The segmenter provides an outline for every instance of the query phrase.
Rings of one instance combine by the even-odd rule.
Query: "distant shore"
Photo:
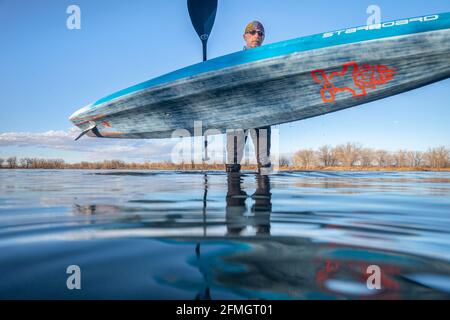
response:
[[[85,165],[75,164],[66,164],[63,166],[54,166],[32,167],[28,168],[24,167],[16,167],[12,168],[6,167],[1,167],[2,170],[33,170],[37,169],[62,170],[149,170],[172,171],[225,171],[225,166],[216,164],[210,165],[181,165],[161,163],[131,164],[123,166],[118,166],[104,165],[96,163],[88,163],[91,165],[83,164]],[[355,166],[330,166],[326,167],[320,166],[312,166],[308,167],[300,166],[279,166],[274,169],[281,171],[367,171],[373,172],[380,171],[406,172],[411,171],[436,172],[450,172],[450,167],[441,168],[421,167],[379,167],[375,166],[371,167]],[[243,165],[242,170],[254,171],[258,170],[256,165]]]
[[[443,146],[431,148],[424,152],[418,151],[398,150],[394,152],[378,149],[364,148],[357,143],[350,143],[334,146],[324,145],[317,149],[300,149],[291,156],[280,155],[278,160],[272,159],[276,169],[283,171],[392,171],[450,171],[450,148]],[[20,158],[13,156],[6,159],[0,158],[0,169],[59,169],[132,170],[174,170],[178,171],[205,170],[225,170],[225,165],[219,159],[219,163],[195,163],[190,159],[180,163],[174,163],[170,161],[147,162],[135,163],[116,159],[93,162],[83,161],[76,163],[67,163],[64,159]],[[256,164],[251,164],[248,159],[243,161],[242,170],[257,170]]]

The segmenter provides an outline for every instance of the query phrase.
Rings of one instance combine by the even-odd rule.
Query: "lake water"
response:
[[[113,171],[100,170],[0,170],[0,298],[5,299],[252,299],[450,299],[450,172],[282,172],[269,176],[260,176],[250,172],[228,176],[222,172]],[[67,289],[67,266],[79,266],[81,291]]]

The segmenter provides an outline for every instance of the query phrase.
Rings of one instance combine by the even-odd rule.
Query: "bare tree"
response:
[[[387,157],[387,166],[393,167],[391,166],[396,166],[397,162],[395,156],[395,154],[391,153],[388,152]]]
[[[422,165],[423,161],[423,153],[419,151],[415,151],[417,152],[414,152],[414,167],[420,167]]]
[[[415,165],[415,156],[414,158],[415,152],[413,151],[408,151],[406,152],[406,156],[407,166],[410,167],[414,167]]]
[[[399,167],[405,167],[408,165],[407,156],[407,152],[404,150],[401,149],[398,151],[393,155],[394,159],[394,166]]]
[[[360,150],[360,161],[362,166],[365,167],[371,167],[374,160],[375,157],[374,152],[372,149],[366,148],[364,148]]]
[[[1,158],[0,159],[0,169],[2,167],[5,160]]]
[[[406,153],[407,161],[407,165],[410,167],[420,167],[422,163],[423,159],[423,153],[418,151],[409,151]]]
[[[288,167],[290,164],[290,159],[286,156],[281,156],[279,160],[279,163],[280,167]]]
[[[294,164],[307,168],[311,167],[314,163],[315,155],[313,150],[311,149],[302,149],[304,150],[300,150],[295,153],[293,158]]]
[[[388,166],[388,152],[380,149],[375,151],[375,159],[379,167],[384,167]]]
[[[6,160],[9,166],[9,168],[16,168],[17,166],[17,158],[15,157],[10,157]]]
[[[332,148],[331,153],[331,166],[337,166],[339,165],[338,152],[337,148]]]
[[[338,159],[338,160],[342,165],[347,167],[352,166],[354,166],[359,159],[359,155],[361,148],[360,144],[354,143],[348,143],[344,145],[340,145],[336,147],[336,155]]]
[[[64,169],[65,165],[65,161],[62,159],[55,159],[54,161],[53,159],[53,164],[55,168],[60,169]]]
[[[336,156],[334,151],[332,147],[328,145],[324,145],[319,148],[317,153],[317,157],[321,165],[322,165],[326,167],[335,165],[337,161],[336,160]]]
[[[428,165],[434,168],[441,168],[448,167],[450,163],[450,150],[443,146],[439,147],[430,149],[424,154],[424,159],[427,161]]]
[[[26,165],[27,167],[27,163],[25,159],[23,158],[21,159],[19,159],[20,166],[23,168],[27,168]]]
[[[26,163],[26,167],[28,168],[32,168],[33,163],[33,159],[31,158],[25,158]]]

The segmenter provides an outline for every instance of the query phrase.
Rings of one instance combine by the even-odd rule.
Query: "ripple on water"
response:
[[[210,298],[340,299],[449,298],[450,268],[450,174],[443,172],[330,172],[309,171],[280,172],[271,176],[258,176],[251,172],[228,176],[221,172],[119,171],[110,170],[0,170],[0,273],[10,275],[0,289],[0,298],[70,298],[61,283],[65,283],[65,266],[79,263],[89,285],[79,297],[96,298],[174,298],[189,299],[197,297]],[[382,290],[368,290],[366,269],[370,265],[380,265],[382,273]],[[109,283],[112,278],[121,278],[116,284]]]

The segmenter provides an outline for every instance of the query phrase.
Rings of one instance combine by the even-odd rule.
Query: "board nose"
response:
[[[69,121],[71,121],[74,125],[78,126],[80,123],[81,122],[85,121],[86,116],[87,118],[87,113],[89,109],[90,105],[88,105],[76,111],[71,115],[69,117]]]

